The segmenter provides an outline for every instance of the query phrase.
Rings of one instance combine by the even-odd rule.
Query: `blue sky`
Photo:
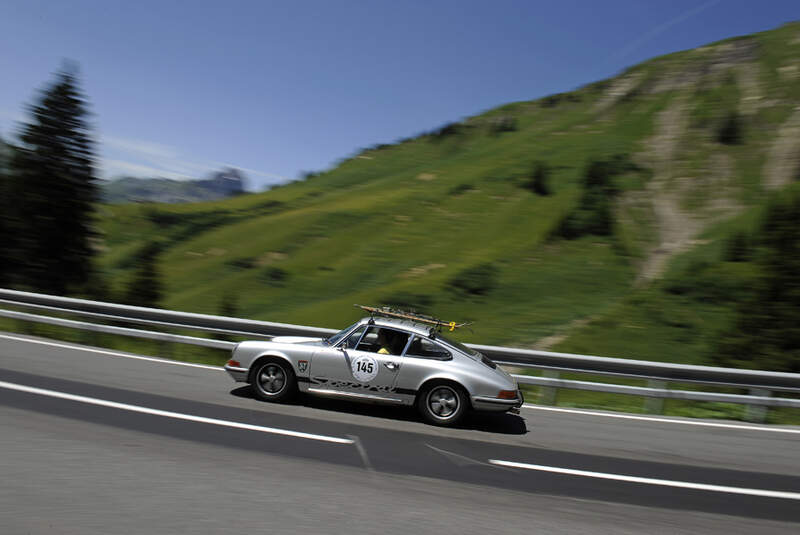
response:
[[[296,178],[303,171],[321,171],[364,146],[392,142],[511,101],[527,100],[571,89],[612,75],[648,58],[734,36],[770,29],[800,17],[800,2],[776,0],[647,1],[643,0],[477,1],[198,1],[71,1],[0,0],[0,135],[12,140],[27,109],[66,57],[79,63],[82,88],[89,101],[98,145],[98,167],[104,178],[122,174],[195,179],[228,164],[245,170],[252,189]]]

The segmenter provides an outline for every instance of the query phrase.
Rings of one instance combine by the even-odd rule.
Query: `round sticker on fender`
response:
[[[378,370],[378,365],[377,360],[370,356],[364,355],[355,359],[352,363],[352,372],[355,379],[361,382],[370,382],[377,376]]]

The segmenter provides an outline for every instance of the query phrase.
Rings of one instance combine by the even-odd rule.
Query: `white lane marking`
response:
[[[668,480],[631,476],[571,469],[490,459],[491,464],[507,467],[549,472],[577,476],[589,477],[645,484],[684,488],[716,492],[730,493],[764,497],[800,500],[800,493],[736,487]]]
[[[539,410],[570,413],[605,417],[689,425],[748,430],[796,434],[800,434],[800,429],[776,427],[729,424],[698,421],[684,420],[623,414],[606,413],[584,410],[540,406],[524,403],[523,408]],[[1,334],[0,338],[8,339],[94,353],[166,364],[192,367],[217,371],[224,371],[223,367],[191,363],[129,354],[108,350],[97,349],[84,346],[79,346]]]
[[[273,434],[341,444],[353,444],[353,440],[348,439],[261,426],[192,415],[115,402],[101,399],[82,396],[0,381],[0,388],[63,399],[78,402],[146,414],[182,420]]]
[[[63,348],[81,351],[140,360],[149,361],[158,363],[192,367],[217,371],[224,371],[223,367],[184,362],[158,358],[134,355],[109,350],[105,350],[81,346],[65,344],[60,343],[0,334],[0,338],[8,339],[50,346]]]
[[[800,434],[800,428],[792,428],[735,424],[673,419],[669,418],[644,416],[616,413],[609,413],[585,410],[540,406],[528,404],[524,404],[523,408],[547,411],[570,413],[604,417],[636,420],[665,423],[689,425],[735,429],[795,434]]]

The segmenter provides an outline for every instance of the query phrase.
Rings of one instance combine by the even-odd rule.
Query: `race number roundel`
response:
[[[372,381],[378,375],[378,364],[375,358],[367,355],[363,355],[352,361],[352,372],[355,379],[365,383]]]

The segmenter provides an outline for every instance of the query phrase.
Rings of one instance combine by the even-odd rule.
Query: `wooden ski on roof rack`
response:
[[[449,331],[453,331],[457,328],[463,327],[472,324],[468,323],[447,322],[437,318],[409,311],[405,311],[385,306],[383,307],[373,307],[356,304],[356,306],[370,313],[372,316],[377,315],[408,320],[432,325],[438,328],[447,327]]]

